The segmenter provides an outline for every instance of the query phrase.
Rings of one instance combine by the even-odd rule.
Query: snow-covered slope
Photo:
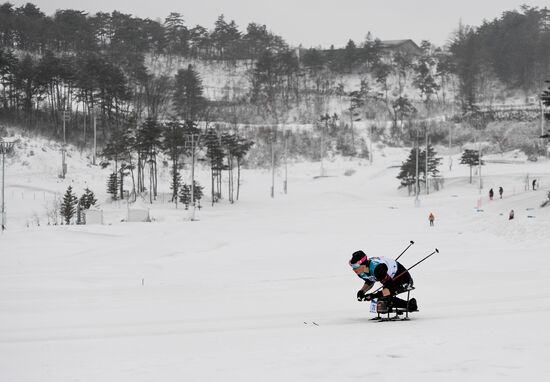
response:
[[[539,209],[550,184],[550,162],[490,163],[483,167],[484,187],[480,195],[476,181],[469,185],[467,166],[442,167],[446,180],[444,190],[421,196],[419,206],[398,187],[396,166],[407,157],[406,149],[389,149],[375,154],[373,167],[362,161],[337,160],[324,163],[330,177],[319,178],[320,163],[295,164],[289,167],[289,194],[282,193],[282,171],[277,174],[275,199],[269,198],[270,173],[258,170],[244,171],[240,202],[232,204],[207,205],[198,214],[199,221],[188,221],[185,211],[160,202],[150,207],[154,223],[120,223],[127,206],[107,203],[103,190],[106,171],[87,166],[86,154],[72,153],[67,180],[56,178],[57,153],[38,151],[27,159],[22,148],[17,159],[7,162],[7,191],[8,229],[0,238],[0,376],[2,381],[282,381],[328,381],[385,380],[434,381],[549,379],[550,369],[545,356],[550,343],[550,286],[548,282],[550,222],[550,209]],[[362,284],[346,264],[354,250],[363,249],[370,255],[397,256],[412,239],[415,243],[400,260],[409,267],[437,248],[441,251],[412,271],[420,310],[407,322],[374,323],[366,303],[357,302],[354,295]],[[47,195],[63,192],[72,183],[78,191],[87,184],[99,194],[110,225],[70,226],[25,225],[29,217],[30,191]],[[538,177],[541,189],[525,191],[526,175]],[[487,190],[504,186],[504,198],[488,201]],[[435,227],[429,227],[427,218],[430,211],[436,215]],[[516,219],[508,220],[509,209],[516,211]],[[16,200],[16,193],[23,193],[25,202]]]

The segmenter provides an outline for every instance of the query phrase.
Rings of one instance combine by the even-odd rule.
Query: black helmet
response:
[[[349,262],[350,265],[359,265],[365,263],[367,260],[367,255],[361,250],[354,252],[350,261]]]

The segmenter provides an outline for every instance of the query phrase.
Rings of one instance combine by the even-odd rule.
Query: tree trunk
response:
[[[228,184],[228,196],[230,203],[234,204],[233,193],[233,179],[232,158],[230,154],[228,156],[228,173],[229,177]]]
[[[241,159],[237,158],[237,187],[236,198],[237,202],[239,200],[240,184],[240,160]]]
[[[156,201],[156,199],[158,195],[158,187],[157,189],[158,181],[157,167],[156,158],[156,154],[154,154],[154,160],[152,164],[153,166],[153,171],[154,179],[153,177],[154,183],[154,197]]]
[[[153,185],[153,177],[151,165],[150,164],[149,179],[149,192],[150,204],[154,203],[153,202],[153,190],[152,192]]]
[[[215,192],[214,179],[215,175],[214,174],[214,168],[215,167],[211,166],[211,192],[212,206],[214,205],[215,199]]]
[[[122,167],[121,166],[120,173],[120,182],[119,188],[120,186],[120,199],[123,200],[124,198],[124,171]]]

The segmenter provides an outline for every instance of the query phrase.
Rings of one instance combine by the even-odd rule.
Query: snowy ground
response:
[[[313,179],[319,172],[319,163],[292,165],[289,169],[289,193],[284,196],[279,173],[275,199],[269,198],[270,174],[266,171],[245,171],[240,201],[236,205],[222,204],[200,210],[197,222],[186,221],[188,214],[164,202],[151,207],[154,223],[122,223],[127,206],[103,202],[108,226],[46,226],[43,214],[49,198],[72,184],[79,195],[85,185],[103,191],[106,173],[85,165],[86,157],[74,152],[69,164],[69,177],[63,181],[56,178],[57,153],[38,150],[21,166],[22,157],[8,162],[6,199],[9,228],[0,238],[0,381],[44,381],[328,381],[385,380],[434,381],[549,379],[550,369],[545,351],[550,347],[550,284],[547,272],[550,268],[550,208],[538,208],[550,189],[550,162],[491,163],[483,167],[484,187],[480,196],[476,182],[469,185],[466,165],[442,166],[446,180],[444,190],[421,196],[420,207],[397,186],[397,167],[408,154],[402,149],[379,151],[372,167],[366,162],[337,161],[324,163],[330,177]],[[367,304],[355,301],[355,294],[362,284],[346,263],[354,250],[363,249],[370,255],[397,256],[411,239],[416,242],[400,260],[408,267],[437,248],[441,251],[413,270],[420,311],[407,322],[374,323]],[[536,191],[525,191],[525,175],[538,177],[542,187]],[[488,201],[487,190],[504,186],[504,198]],[[435,227],[429,227],[427,217],[430,211],[436,215]],[[508,221],[509,209],[515,209],[516,219]],[[343,175],[350,168],[356,171],[352,176]],[[82,183],[84,173],[91,184]]]

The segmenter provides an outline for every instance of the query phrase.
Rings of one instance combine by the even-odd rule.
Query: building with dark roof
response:
[[[380,45],[383,51],[388,53],[392,53],[400,51],[401,52],[408,53],[414,56],[418,56],[422,54],[422,50],[413,40],[409,39],[405,39],[403,40],[381,40]]]

